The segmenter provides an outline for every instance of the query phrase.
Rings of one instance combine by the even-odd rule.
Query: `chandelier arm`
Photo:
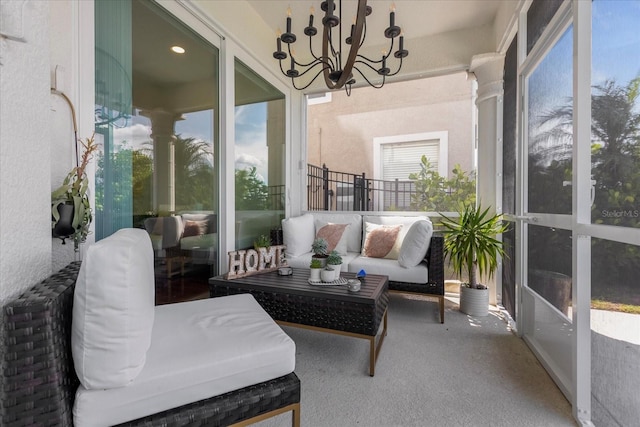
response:
[[[354,68],[363,78],[370,86],[376,89],[379,89],[383,87],[385,83],[385,76],[383,76],[382,83],[378,86],[377,86],[368,79],[358,68],[354,66]],[[375,70],[374,68],[365,63],[364,64]]]
[[[323,68],[313,77],[309,83],[302,87],[297,87],[294,78],[292,78],[292,83],[295,89],[298,90],[303,90],[309,87],[318,77],[324,70],[324,68]],[[311,70],[310,69],[301,74],[304,75],[307,71]]]
[[[382,59],[378,60],[374,60],[367,57],[363,55],[358,54],[357,57],[365,60],[371,63],[380,63],[384,60]],[[356,62],[365,63],[362,61],[358,61]]]
[[[309,36],[309,49],[312,56],[316,61],[319,61],[324,63],[333,69],[334,65],[332,59],[329,57],[324,57],[320,56],[320,57],[316,56],[313,50],[312,41],[312,36]]]
[[[403,58],[399,58],[400,60],[400,62],[398,68],[395,72],[391,73],[390,73],[386,76],[393,76],[399,73],[401,69],[402,65]]]
[[[368,63],[367,62],[358,60],[358,61],[355,62],[355,64],[362,64],[368,67],[372,70],[377,73],[378,70]],[[360,74],[362,74],[362,73],[359,69]],[[357,69],[355,66],[353,67]]]
[[[363,25],[363,34],[359,45],[359,49],[363,45],[366,37],[366,33],[367,29],[366,18],[365,21]]]
[[[295,78],[298,78],[303,76],[312,70],[317,66],[321,64],[323,64],[323,66],[321,70],[320,70],[318,74],[323,72],[325,68],[329,67],[324,63],[320,62],[316,62],[314,65],[306,69]]]

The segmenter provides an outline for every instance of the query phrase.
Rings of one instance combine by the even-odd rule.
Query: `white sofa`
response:
[[[285,253],[288,264],[294,268],[308,268],[312,257],[311,244],[325,225],[347,225],[339,241],[333,243],[343,259],[341,271],[356,273],[362,270],[369,274],[389,275],[389,290],[407,293],[417,293],[437,297],[440,305],[440,322],[444,323],[444,288],[443,241],[442,236],[434,235],[431,221],[425,216],[399,215],[380,213],[351,213],[315,211],[282,220],[283,242],[286,247]],[[340,233],[336,226],[333,231],[329,230],[331,238],[335,240]],[[386,233],[386,238],[374,239],[375,233]],[[384,245],[389,245],[389,249],[379,250]],[[330,249],[334,246],[330,243]]]

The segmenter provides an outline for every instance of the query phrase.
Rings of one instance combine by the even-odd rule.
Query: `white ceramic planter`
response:
[[[311,268],[310,271],[310,280],[312,281],[319,282],[321,279],[320,275],[322,270],[321,268]]]
[[[481,289],[469,288],[464,285],[460,285],[460,311],[471,316],[488,316],[489,300],[489,289]]]
[[[334,270],[334,276],[333,280],[337,280],[340,278],[341,266],[342,264],[334,264],[328,266]]]

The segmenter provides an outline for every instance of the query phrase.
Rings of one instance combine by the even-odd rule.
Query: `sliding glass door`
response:
[[[218,68],[219,56],[217,48],[153,2],[133,0],[127,1],[96,0],[95,5],[96,51],[95,105],[95,128],[103,149],[99,156],[96,177],[96,241],[124,227],[144,228],[150,235],[155,253],[157,285],[163,289],[172,285],[165,280],[201,277],[204,282],[218,271],[218,232],[219,180],[218,137],[219,109]]]

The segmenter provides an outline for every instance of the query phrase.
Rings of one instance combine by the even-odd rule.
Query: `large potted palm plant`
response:
[[[479,278],[491,279],[498,265],[499,258],[504,255],[502,242],[495,237],[508,229],[508,225],[502,222],[502,216],[489,213],[489,208],[483,210],[479,203],[478,206],[468,205],[461,208],[458,212],[459,216],[454,219],[441,214],[441,222],[445,239],[444,246],[444,252],[457,275],[462,278],[463,272],[468,273],[468,282],[461,285],[460,292],[460,311],[473,316],[484,316],[488,315],[489,297],[489,291],[487,286],[479,283]]]

